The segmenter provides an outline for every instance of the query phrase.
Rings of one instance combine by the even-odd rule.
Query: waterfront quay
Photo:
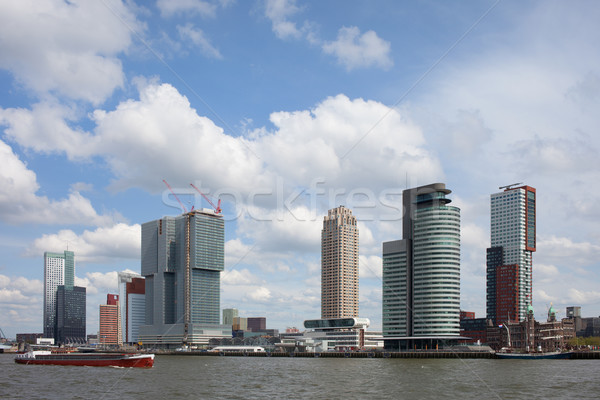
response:
[[[232,357],[288,357],[311,358],[391,358],[414,359],[493,359],[498,358],[494,352],[480,352],[428,351],[406,352],[303,352],[253,352],[231,351],[218,352],[214,351],[194,351],[180,352],[172,351],[156,353],[162,355],[193,356],[202,356],[217,357],[221,356]],[[589,351],[585,352],[572,352],[570,359],[590,360],[591,359],[600,359],[600,352],[596,351]]]

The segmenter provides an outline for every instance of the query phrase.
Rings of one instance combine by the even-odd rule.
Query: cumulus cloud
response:
[[[86,294],[93,295],[99,294],[100,298],[110,292],[116,292],[118,289],[118,271],[111,271],[106,273],[96,272],[90,272],[86,273],[84,278],[75,277],[75,286],[86,287]]]
[[[18,327],[26,331],[38,332],[42,320],[43,296],[43,285],[42,281],[35,279],[29,279],[22,277],[11,277],[4,275],[0,275],[0,307],[2,308],[4,329],[8,327]],[[8,331],[4,333],[13,338]]]
[[[60,0],[50,0],[41,2],[32,0],[4,3],[0,17],[0,35],[3,39],[0,43],[0,67],[11,71],[18,80],[41,96],[49,92],[58,93],[72,99],[84,100],[97,104],[105,100],[115,89],[123,85],[124,79],[121,62],[116,56],[127,50],[131,43],[131,28],[137,31],[142,31],[142,26],[121,0],[109,2],[67,2]]]
[[[185,40],[189,40],[193,45],[199,48],[204,55],[210,58],[221,59],[223,58],[221,54],[218,49],[213,46],[210,41],[202,30],[194,27],[191,23],[189,23],[183,26],[177,26],[178,32],[181,38]]]
[[[391,44],[377,36],[375,32],[370,30],[362,34],[358,27],[342,27],[338,32],[338,36],[336,40],[331,42],[325,42],[322,47],[323,51],[336,57],[339,63],[345,66],[347,70],[375,66],[384,69],[389,69],[393,64],[390,54],[391,50]]]
[[[76,191],[72,191],[67,198],[56,201],[43,196],[35,195],[39,188],[35,173],[29,169],[25,165],[5,142],[0,140],[0,158],[4,162],[0,171],[0,220],[7,223],[14,224],[30,223],[59,224],[105,225],[113,223],[113,217],[98,215],[89,200]]]
[[[99,141],[97,152],[105,157],[117,180],[114,186],[120,189],[135,186],[149,188],[153,191],[163,183],[156,177],[164,177],[173,184],[180,182],[185,186],[199,178],[207,178],[202,181],[214,187],[220,182],[239,188],[249,189],[255,181],[249,177],[260,175],[260,160],[250,152],[243,139],[228,136],[208,118],[199,116],[190,106],[189,101],[172,86],[167,84],[149,84],[141,89],[139,101],[130,100],[122,103],[113,111],[108,112],[101,110],[94,111],[93,118],[97,125],[95,131]],[[187,167],[181,168],[183,162]],[[170,178],[176,177],[177,181]]]
[[[189,100],[169,84],[146,82],[140,84],[139,100],[128,100],[121,103],[113,111],[97,110],[93,113],[94,134],[66,128],[59,118],[48,118],[45,130],[31,128],[30,120],[38,118],[37,110],[4,110],[2,122],[9,127],[7,133],[23,146],[41,150],[35,139],[57,128],[59,132],[53,149],[66,151],[70,158],[99,156],[104,158],[115,177],[113,188],[139,187],[152,191],[163,188],[157,176],[165,178],[174,185],[202,180],[203,185],[213,190],[230,188],[247,197],[251,192],[264,199],[257,191],[270,191],[274,196],[280,183],[288,193],[278,193],[286,198],[292,190],[306,188],[315,182],[315,177],[323,176],[322,187],[343,189],[362,187],[377,191],[398,186],[405,173],[428,182],[441,176],[441,167],[436,158],[425,149],[426,143],[419,128],[402,116],[398,111],[378,102],[349,98],[343,95],[327,98],[310,110],[273,112],[269,118],[275,129],[260,128],[249,133],[247,137],[232,137],[206,117],[200,116],[190,106]],[[77,143],[87,143],[78,148]]]
[[[70,160],[83,160],[91,154],[95,143],[94,138],[88,133],[79,128],[73,128],[68,125],[78,117],[76,111],[65,106],[52,101],[44,101],[33,105],[30,110],[22,108],[16,108],[0,109],[0,125],[6,125],[4,132],[7,138],[39,153],[45,154],[56,153],[65,153]]]
[[[34,241],[32,245],[28,248],[26,254],[31,256],[35,256],[51,249],[63,249],[68,242],[69,249],[75,252],[77,263],[95,262],[122,259],[139,259],[140,254],[141,227],[139,224],[129,225],[123,223],[119,223],[108,227],[99,227],[92,231],[86,229],[82,234],[78,234],[73,231],[68,229],[62,230],[54,234],[46,234]]]

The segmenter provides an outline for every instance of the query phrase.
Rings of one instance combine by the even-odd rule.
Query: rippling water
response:
[[[153,369],[129,369],[89,367],[42,366],[14,364],[14,354],[0,354],[0,368],[2,375],[0,382],[0,399],[239,399],[262,398],[360,399],[364,398],[427,399],[452,398],[461,399],[572,399],[600,399],[600,360],[572,360],[388,359],[282,358],[186,356],[157,356]]]

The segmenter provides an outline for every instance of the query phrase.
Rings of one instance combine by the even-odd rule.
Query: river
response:
[[[441,399],[600,399],[600,360],[537,360],[455,359],[306,358],[183,356],[157,356],[152,369],[21,365],[13,362],[14,354],[0,354],[0,368],[2,375],[0,382],[0,399],[219,399],[288,398],[301,399]]]

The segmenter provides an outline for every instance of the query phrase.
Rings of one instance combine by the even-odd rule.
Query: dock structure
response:
[[[167,355],[200,356],[216,356],[239,357],[289,357],[312,358],[392,358],[415,359],[496,359],[498,358],[494,352],[478,352],[426,351],[402,352],[319,352],[287,352],[275,351],[253,352],[231,351],[222,352],[208,351],[191,351],[187,352],[174,352],[160,353]],[[600,359],[600,352],[596,351],[588,351],[584,352],[572,352],[570,359]]]

